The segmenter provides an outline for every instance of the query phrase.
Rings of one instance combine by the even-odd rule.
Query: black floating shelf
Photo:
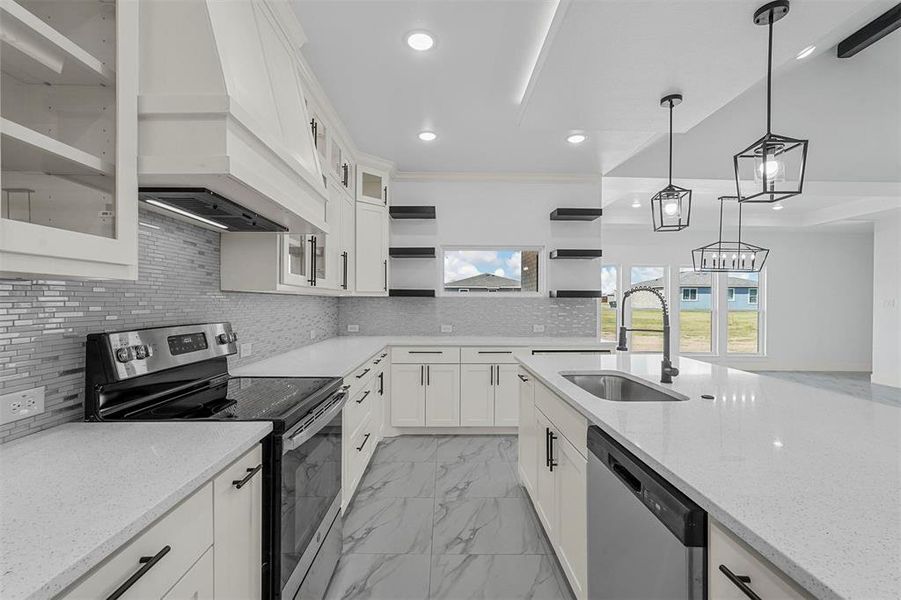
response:
[[[394,297],[435,297],[436,293],[434,289],[389,289],[389,296]]]
[[[603,212],[602,208],[558,208],[550,213],[550,220],[555,221],[592,221],[602,216]]]
[[[389,256],[393,258],[435,258],[436,254],[434,247],[389,247]]]
[[[550,290],[550,297],[555,298],[599,298],[603,296],[602,290]]]
[[[602,249],[557,249],[550,252],[550,259],[596,259],[602,257]]]
[[[409,219],[432,220],[436,219],[436,210],[435,206],[390,206],[389,211],[391,219]]]

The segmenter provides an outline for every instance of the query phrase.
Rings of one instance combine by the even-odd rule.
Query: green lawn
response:
[[[711,313],[706,311],[680,311],[680,335],[679,348],[681,352],[710,352],[711,334]],[[735,353],[757,353],[757,313],[753,311],[729,312],[728,321],[728,351]],[[662,334],[636,332],[631,334],[630,351],[662,351]],[[632,311],[632,326],[637,328],[658,329],[662,328],[662,313],[655,309],[637,309]],[[602,339],[612,341],[617,340],[616,312],[605,304],[601,311],[601,325]]]

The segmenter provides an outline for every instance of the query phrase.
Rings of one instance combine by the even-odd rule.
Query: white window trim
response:
[[[619,327],[621,326],[620,320],[621,316],[621,300],[623,289],[622,283],[623,281],[622,276],[623,270],[621,264],[606,264],[601,267],[613,267],[616,271],[615,292],[613,296],[617,306],[613,309],[615,317],[615,338],[618,338]],[[603,335],[602,326],[603,318],[601,315],[602,299],[598,297],[597,304],[597,313],[598,317],[597,330],[597,337],[598,341],[610,344],[611,340],[603,340]]]
[[[710,307],[709,312],[711,313],[710,352],[685,352],[680,349],[681,339],[681,307],[677,305],[677,313],[671,316],[671,335],[675,345],[674,351],[682,356],[693,357],[718,357],[718,336],[719,326],[717,317],[718,311],[717,293],[718,289],[718,278],[712,274],[710,285]],[[681,275],[683,268],[691,272],[694,268],[689,265],[673,266]],[[681,291],[680,281],[675,281],[674,285]],[[687,289],[698,289],[705,286],[695,286]],[[696,302],[700,300],[696,299],[683,302]]]
[[[721,356],[730,359],[758,359],[767,357],[767,332],[766,303],[766,288],[767,284],[766,267],[758,273],[757,290],[758,300],[756,306],[756,312],[758,316],[758,349],[757,353],[728,352],[728,307],[723,312],[721,332],[721,345],[722,349]],[[729,273],[724,273],[722,278],[727,278]]]
[[[438,261],[436,290],[439,297],[494,298],[530,298],[545,297],[547,293],[546,277],[547,271],[547,254],[544,246],[507,244],[508,245],[456,245],[440,246],[440,257]],[[537,251],[539,274],[537,292],[474,292],[470,291],[464,292],[450,292],[445,290],[444,273],[445,253],[451,251],[506,251]]]
[[[680,285],[681,299],[682,302],[699,302],[698,293],[698,287],[681,287]],[[690,298],[691,294],[690,293],[688,298],[685,297],[685,292],[694,290],[694,298]]]
[[[749,286],[748,299],[748,305],[759,305],[759,287],[755,288]],[[751,294],[752,290],[755,292],[753,296],[754,299],[752,303],[751,299],[752,297]]]

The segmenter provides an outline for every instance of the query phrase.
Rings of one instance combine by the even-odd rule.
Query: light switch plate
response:
[[[347,326],[347,331],[351,333],[356,333],[360,331],[360,329],[359,325],[352,324]]]
[[[440,326],[440,329],[441,333],[452,333],[453,331],[453,326],[448,324],[444,324]]]
[[[45,387],[34,388],[34,389],[10,393],[0,396],[0,425],[41,414],[44,412],[45,392]]]
[[[532,328],[534,333],[541,333],[545,332],[545,326],[543,325],[537,324],[533,324]]]

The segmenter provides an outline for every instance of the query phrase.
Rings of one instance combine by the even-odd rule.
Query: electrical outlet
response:
[[[537,324],[533,324],[533,333],[541,333],[545,332],[545,326],[543,325]]]
[[[253,353],[253,343],[244,343],[239,345],[239,357],[243,358],[251,356]]]
[[[44,412],[45,391],[45,387],[41,387],[28,390],[6,394],[0,397],[0,424],[4,424],[40,414]]]
[[[440,329],[441,333],[452,333],[453,331],[453,326],[449,324],[444,324],[440,326]]]
[[[360,329],[359,325],[353,324],[347,326],[347,331],[351,333],[357,333],[361,330]]]

